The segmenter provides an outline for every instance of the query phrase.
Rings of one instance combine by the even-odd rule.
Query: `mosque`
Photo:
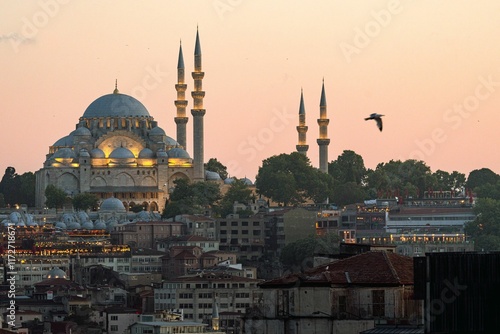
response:
[[[98,98],[89,105],[80,118],[75,130],[51,145],[42,168],[36,172],[36,208],[44,208],[46,199],[44,193],[47,186],[52,184],[63,190],[70,196],[86,192],[95,194],[99,199],[115,198],[120,200],[127,210],[135,205],[142,205],[146,211],[162,211],[169,192],[174,186],[174,180],[184,178],[194,182],[217,178],[218,174],[204,171],[204,117],[203,100],[205,93],[202,89],[202,81],[204,76],[199,35],[197,30],[196,36],[192,77],[194,81],[194,88],[192,92],[193,106],[191,113],[193,120],[193,159],[186,150],[186,128],[189,118],[185,115],[188,102],[185,98],[187,87],[185,81],[182,45],[180,46],[177,70],[178,78],[175,88],[177,92],[176,109],[176,140],[167,135],[150,114],[142,103],[133,97],[119,92],[116,84],[113,92]]]
[[[120,93],[116,84],[113,92],[98,98],[87,107],[73,131],[50,146],[43,167],[35,173],[36,179],[36,207],[40,209],[44,208],[46,199],[45,190],[48,185],[54,185],[63,190],[71,197],[80,193],[93,193],[99,198],[101,203],[106,199],[118,199],[127,211],[135,205],[140,205],[148,212],[161,212],[176,179],[183,178],[195,182],[208,180],[228,185],[235,179],[221,180],[217,173],[204,170],[204,115],[203,100],[205,93],[202,89],[204,74],[202,70],[202,56],[199,35],[197,30],[194,53],[193,88],[191,94],[193,101],[191,112],[193,120],[193,159],[186,150],[186,127],[189,120],[186,113],[188,103],[186,96],[185,69],[181,44],[179,51],[177,70],[178,77],[176,86],[177,98],[174,102],[176,109],[176,139],[169,137],[149,113],[143,104],[132,96]],[[325,90],[323,81],[320,103],[320,117],[317,121],[319,126],[320,135],[317,141],[319,148],[319,170],[328,173],[328,147],[330,140],[327,135],[328,120],[327,116]],[[301,93],[299,114],[297,151],[307,156],[308,147],[306,139],[307,125],[302,91]],[[249,179],[243,178],[246,184],[253,185]]]

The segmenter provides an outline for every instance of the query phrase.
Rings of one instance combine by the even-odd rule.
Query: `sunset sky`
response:
[[[183,47],[188,92],[192,90],[193,53],[197,26],[199,30],[203,60],[205,100],[205,160],[214,157],[227,166],[229,175],[254,179],[263,160],[271,156],[296,151],[300,93],[303,88],[306,115],[308,154],[313,166],[318,166],[318,125],[321,85],[324,78],[329,120],[329,161],[335,160],[344,150],[353,150],[363,157],[366,167],[374,169],[378,163],[396,160],[416,159],[425,161],[433,170],[458,171],[467,174],[472,170],[487,167],[500,174],[500,42],[500,1],[422,0],[417,1],[341,0],[302,1],[290,0],[118,1],[62,0],[18,1],[0,0],[0,100],[2,129],[0,136],[0,174],[10,165],[19,173],[41,169],[50,145],[73,130],[89,104],[102,95],[112,93],[116,78],[120,92],[138,98],[169,136],[175,138],[176,67],[180,40]],[[192,157],[192,101],[189,92],[187,149]],[[384,130],[380,133],[373,122],[362,119],[374,112],[384,114]]]

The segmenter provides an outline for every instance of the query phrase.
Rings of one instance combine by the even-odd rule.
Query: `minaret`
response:
[[[307,155],[307,151],[309,147],[306,143],[306,133],[308,129],[308,128],[305,124],[305,110],[304,106],[303,93],[301,88],[301,94],[299,110],[299,124],[296,128],[298,133],[298,143],[296,146],[297,151],[303,155]]]
[[[174,102],[177,109],[177,115],[174,119],[177,126],[177,142],[185,149],[187,149],[186,144],[186,125],[188,121],[188,117],[186,115],[186,109],[188,102],[185,98],[185,92],[187,88],[184,79],[185,79],[184,72],[184,63],[182,49],[182,45],[180,45],[177,69],[178,77],[178,82],[175,86],[177,93],[177,100]]]
[[[205,93],[202,89],[202,80],[204,76],[204,72],[202,72],[202,64],[201,49],[199,39],[198,29],[197,29],[195,49],[194,56],[195,56],[194,65],[194,72],[191,73],[194,80],[194,90],[191,94],[193,98],[193,109],[190,110],[193,117],[193,151],[194,159],[193,157],[194,171],[194,181],[200,181],[204,180],[204,127],[203,118],[206,112],[203,108],[203,100]]]
[[[327,108],[325,92],[324,85],[324,79],[323,79],[321,96],[320,103],[320,117],[317,121],[319,126],[319,137],[317,141],[319,148],[319,168],[323,173],[328,173],[328,147],[330,140],[328,137],[328,128],[329,120],[327,117]]]

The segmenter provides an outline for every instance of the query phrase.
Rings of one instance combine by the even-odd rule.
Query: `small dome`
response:
[[[78,218],[80,222],[85,222],[89,221],[89,217],[87,213],[84,211],[79,211],[77,214]]]
[[[142,159],[146,158],[146,159],[150,158],[154,158],[154,153],[151,149],[147,148],[143,148],[139,153],[138,158],[142,158]]]
[[[166,135],[165,131],[161,128],[157,126],[156,126],[149,131],[149,135],[152,136],[166,136]]]
[[[105,154],[102,150],[98,148],[95,148],[91,150],[90,154],[92,158],[105,158]]]
[[[21,214],[18,212],[11,212],[9,216],[10,221],[15,224],[19,222],[21,219]]]
[[[111,198],[105,199],[102,203],[100,207],[100,211],[110,211],[125,212],[126,210],[123,204],[119,199],[112,197]]]
[[[81,225],[77,222],[76,221],[74,222],[69,223],[68,228],[69,229],[81,229]]]
[[[62,215],[62,221],[66,224],[68,224],[76,221],[76,220],[74,215],[69,213],[66,213]]]
[[[94,226],[92,222],[90,221],[88,221],[84,223],[81,226],[82,230],[83,229],[91,230],[94,229]]]
[[[166,150],[160,149],[159,149],[156,154],[156,155],[158,158],[162,157],[167,158],[168,156],[166,152],[164,151]]]
[[[114,220],[110,222],[106,225],[106,231],[110,232],[113,231],[115,226],[118,225],[118,222]]]
[[[177,147],[175,148],[173,148],[168,151],[167,154],[169,158],[176,158],[191,159],[188,153],[184,149]]]
[[[89,152],[85,149],[81,149],[79,154],[81,158],[82,157],[90,157],[90,156]]]
[[[246,178],[239,179],[246,185],[253,185],[253,182],[249,179],[245,177]]]
[[[112,151],[109,157],[109,158],[114,159],[131,159],[135,158],[134,154],[128,149],[123,147],[118,147]]]
[[[99,220],[95,222],[94,229],[100,230],[104,230],[106,229],[106,225],[105,222]]]
[[[221,180],[221,178],[219,174],[215,172],[206,170],[208,171],[205,171],[205,179],[208,180],[213,180],[211,181],[217,180]]]
[[[74,151],[70,148],[62,148],[58,150],[52,155],[52,158],[56,159],[72,159],[76,158],[76,155]]]
[[[229,177],[225,179],[224,182],[226,184],[231,184],[235,181],[234,177]]]
[[[57,222],[55,226],[56,229],[65,229],[63,230],[67,229],[67,227],[65,223],[63,222]]]
[[[67,275],[66,274],[63,270],[58,267],[54,267],[54,268],[50,270],[47,274],[47,279],[62,278],[67,279]]]
[[[74,136],[91,136],[91,133],[89,129],[85,127],[82,126],[82,127],[77,128],[73,133]]]
[[[149,213],[143,210],[143,211],[138,212],[136,215],[136,219],[138,220],[145,221],[149,221],[150,217]]]
[[[82,118],[109,117],[128,117],[132,116],[141,117],[149,117],[150,114],[142,103],[136,99],[128,95],[116,93],[102,96],[97,99],[90,104],[85,111]]]

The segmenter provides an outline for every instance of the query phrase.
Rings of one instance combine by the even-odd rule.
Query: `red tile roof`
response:
[[[272,288],[276,286],[311,285],[349,285],[380,286],[385,285],[389,286],[408,285],[413,285],[413,258],[396,254],[391,252],[377,251],[363,253],[341,260],[317,267],[303,274],[292,274],[265,282],[260,285],[263,288]]]

